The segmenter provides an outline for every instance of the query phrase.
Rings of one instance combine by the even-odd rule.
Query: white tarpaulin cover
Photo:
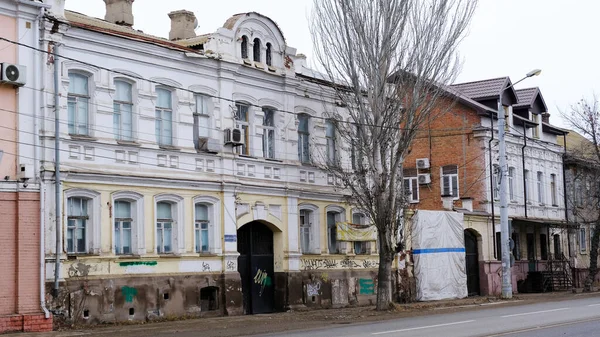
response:
[[[463,223],[463,213],[436,211],[425,211],[419,210],[412,218],[412,244],[414,263],[414,272],[417,290],[416,299],[422,301],[461,298],[467,297],[468,293],[467,286]]]

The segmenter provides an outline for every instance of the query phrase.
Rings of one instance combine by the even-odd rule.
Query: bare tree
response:
[[[569,205],[577,223],[585,228],[593,228],[591,238],[588,275],[584,284],[584,290],[590,291],[598,270],[598,251],[600,239],[600,204],[600,106],[595,94],[591,100],[582,99],[567,112],[562,113],[563,118],[579,133],[588,140],[568,150],[568,155],[565,160],[569,164],[576,167],[576,170],[572,170],[570,182]]]
[[[457,46],[464,36],[477,4],[475,0],[314,0],[311,30],[317,60],[335,97],[337,106],[342,107],[343,113],[332,113],[336,135],[351,153],[351,163],[328,158],[321,164],[343,182],[353,203],[367,214],[378,231],[379,253],[380,260],[377,287],[377,310],[386,310],[392,302],[392,266],[401,235],[403,222],[402,215],[407,204],[403,186],[403,162],[419,127],[439,106],[440,100],[448,94],[447,84],[454,80],[461,66],[456,52]]]

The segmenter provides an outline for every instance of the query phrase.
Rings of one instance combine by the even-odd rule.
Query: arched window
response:
[[[180,254],[184,252],[184,228],[183,224],[185,223],[183,209],[183,198],[176,195],[160,195],[155,197],[155,210],[156,238],[155,245],[157,253],[161,254],[168,253],[173,253]]]
[[[319,213],[319,209],[317,206],[310,204],[299,204],[299,224],[300,244],[301,252],[304,254],[320,254],[321,252],[320,248]]]
[[[261,44],[260,39],[256,38],[253,41],[253,60],[256,62],[261,62],[260,54]]]
[[[309,115],[305,114],[299,114],[298,117],[299,124],[298,127],[298,154],[299,160],[303,163],[307,163],[310,161],[310,157],[309,140],[310,136],[309,127]]]
[[[195,235],[195,252],[200,253],[207,253],[209,250],[209,210],[207,205],[201,204],[195,204],[195,227],[194,231]]]
[[[367,241],[355,241],[354,244],[354,253],[358,255],[364,254],[368,254],[370,250],[370,246],[371,242]],[[355,212],[352,216],[352,222],[354,225],[365,226],[367,225],[367,220],[366,216],[362,213]]]
[[[117,140],[132,141],[132,118],[133,108],[132,85],[126,81],[120,80],[115,80],[116,95],[113,101],[114,112],[113,113],[113,119],[114,135]]]
[[[327,163],[330,165],[335,165],[337,162],[337,154],[335,125],[332,120],[328,120],[325,122],[326,128],[326,145]]]
[[[171,146],[173,143],[173,119],[172,96],[172,92],[166,89],[156,88],[157,99],[155,113],[155,131],[158,144],[162,146]]]
[[[243,59],[247,59],[248,57],[248,38],[244,35],[243,37],[242,35],[241,50],[241,56]]]
[[[90,97],[89,88],[89,79],[87,76],[77,73],[69,72],[68,101],[68,132],[72,135],[89,135],[89,101]]]
[[[272,66],[272,47],[271,43],[267,43],[266,46],[266,63],[268,66]]]
[[[123,191],[113,194],[112,199],[113,230],[114,232],[113,241],[114,253],[118,255],[125,254],[130,254],[141,255],[145,253],[144,228],[144,223],[143,196],[134,192]]]
[[[64,220],[66,236],[65,244],[65,248],[68,254],[79,254],[83,253],[92,254],[100,254],[100,195],[98,192],[81,189],[67,189],[65,193],[66,216]]]
[[[220,199],[210,196],[198,196],[193,199],[194,209],[194,252],[202,254],[219,254],[223,251],[221,250],[220,209]]]
[[[272,159],[275,158],[275,124],[274,120],[275,114],[275,110],[270,108],[265,107],[263,110],[264,115],[263,122],[263,157]]]
[[[326,210],[327,231],[328,243],[328,252],[331,254],[337,254],[341,252],[341,244],[337,240],[337,222],[345,222],[345,211],[342,207],[336,206],[328,206]]]

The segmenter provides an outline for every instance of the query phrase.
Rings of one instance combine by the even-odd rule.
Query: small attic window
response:
[[[272,66],[272,47],[271,43],[267,43],[266,46],[266,63],[268,66]]]
[[[247,59],[248,57],[248,40],[247,36],[242,36],[241,49],[241,55],[242,59]]]
[[[255,38],[253,42],[253,60],[256,62],[261,62],[260,54],[260,50],[261,44],[260,39],[256,38]]]

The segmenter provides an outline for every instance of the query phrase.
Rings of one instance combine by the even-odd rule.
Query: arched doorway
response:
[[[468,229],[464,231],[466,262],[467,286],[469,296],[474,296],[479,295],[480,291],[479,276],[479,263],[478,244],[477,237],[476,233]]]
[[[238,251],[240,255],[238,258],[238,270],[240,274],[242,285],[244,312],[247,314],[256,314],[273,312],[274,306],[274,264],[273,241],[273,232],[264,224],[257,221],[253,221],[243,226],[237,230],[237,239]]]

